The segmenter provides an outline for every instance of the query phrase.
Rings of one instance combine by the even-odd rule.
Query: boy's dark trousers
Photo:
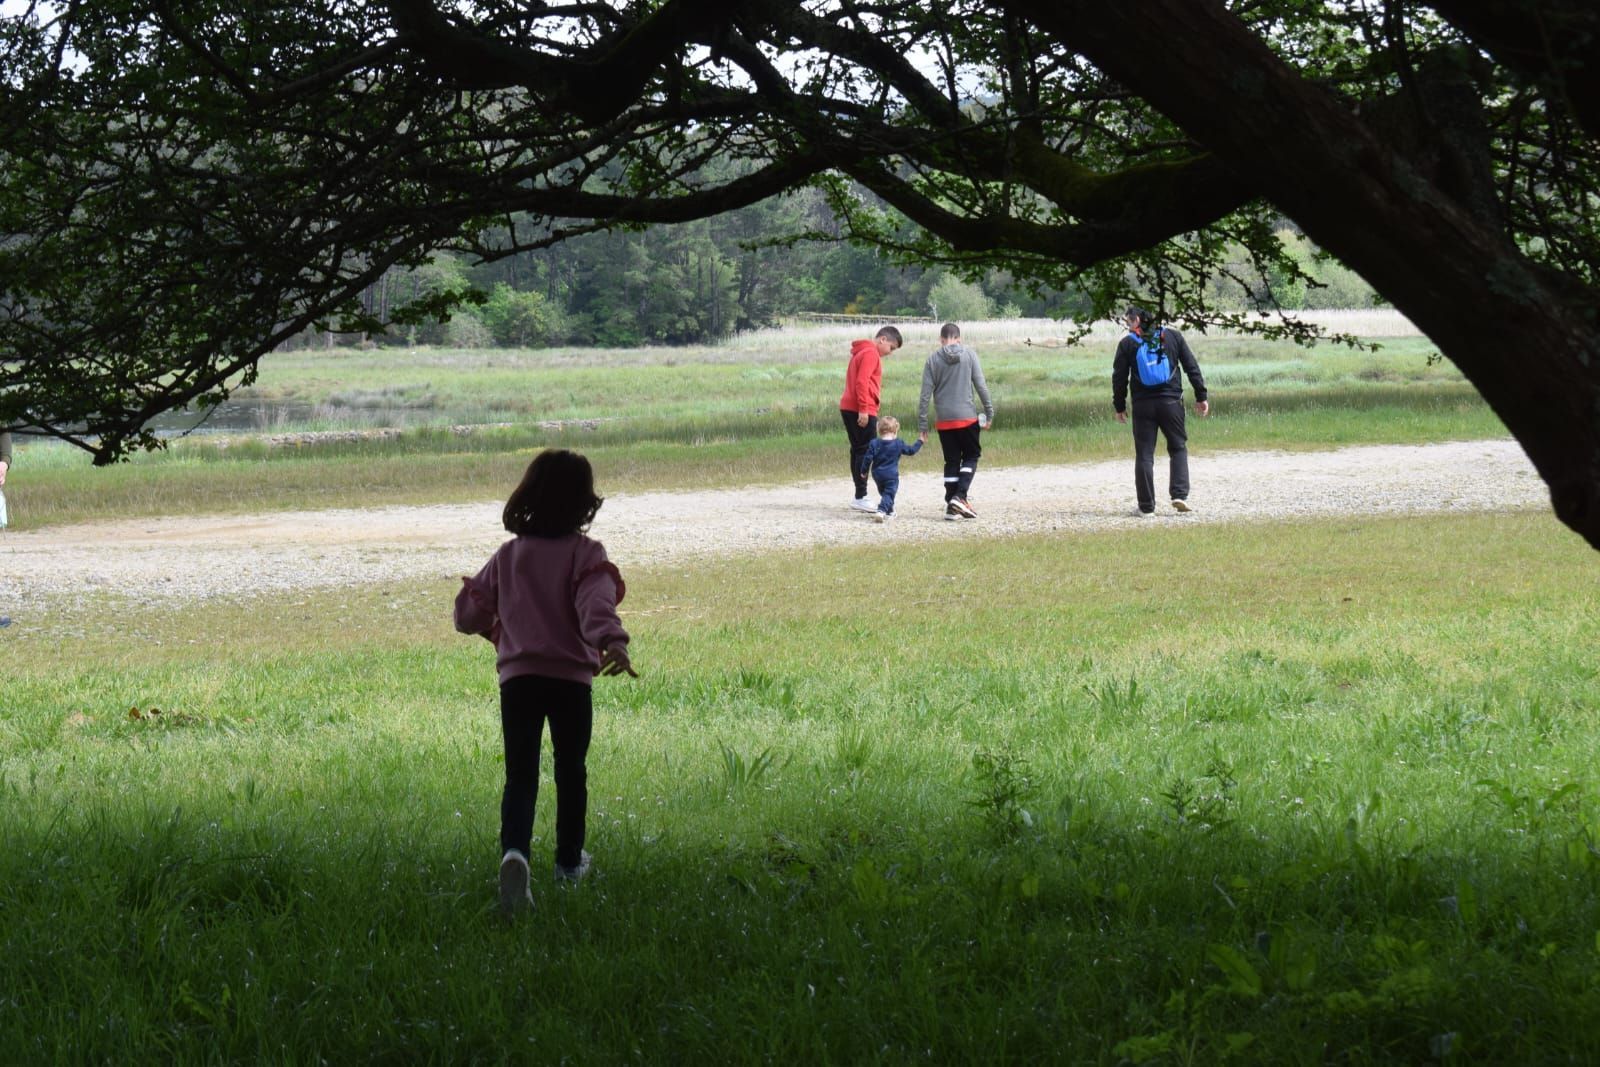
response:
[[[1140,511],[1153,511],[1155,506],[1153,470],[1155,448],[1158,430],[1166,439],[1169,462],[1169,496],[1175,500],[1185,500],[1190,492],[1184,407],[1182,397],[1163,396],[1135,400],[1132,405],[1132,429],[1136,451],[1135,474],[1137,500]]]
[[[899,478],[894,476],[881,476],[874,472],[872,477],[880,494],[880,500],[877,510],[885,514],[893,515],[899,483]]]
[[[591,686],[581,682],[527,674],[509,679],[500,686],[506,774],[501,813],[501,851],[516,849],[529,858],[538,786],[541,737],[546,719],[550,725],[556,792],[556,864],[570,868],[579,865],[585,837],[587,799],[586,756],[591,739],[593,719]]]
[[[955,498],[966,499],[981,452],[979,425],[975,422],[967,426],[954,429],[938,429],[938,433],[944,461],[945,502]]]
[[[862,499],[866,497],[868,489],[867,475],[862,469],[862,463],[869,445],[876,436],[877,415],[869,415],[865,426],[857,426],[858,412],[840,410],[850,444],[850,469],[855,488],[855,499]]]

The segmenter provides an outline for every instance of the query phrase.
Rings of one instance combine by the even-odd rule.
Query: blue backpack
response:
[[[1153,341],[1141,338],[1137,334],[1130,332],[1129,336],[1134,338],[1138,343],[1134,358],[1140,382],[1147,387],[1158,387],[1167,384],[1173,376],[1175,369],[1173,364],[1168,358],[1163,347],[1163,329],[1158,327]]]

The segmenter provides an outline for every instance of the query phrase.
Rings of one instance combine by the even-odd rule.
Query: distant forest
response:
[[[896,265],[875,250],[846,242],[821,192],[804,190],[694,223],[582,235],[547,248],[475,265],[467,258],[442,255],[418,269],[393,269],[365,293],[366,310],[384,318],[389,307],[427,293],[474,290],[483,302],[459,307],[447,322],[393,328],[382,336],[318,334],[299,339],[305,345],[360,343],[533,348],[561,345],[612,347],[707,344],[739,332],[776,325],[785,315],[814,312],[969,320],[1024,317],[1064,319],[1082,315],[1089,302],[1073,290],[1032,294],[1002,270],[972,280],[942,268]],[[1286,224],[1279,234],[1301,265],[1324,285],[1310,288],[1302,280],[1266,279],[1253,288],[1237,280],[1250,274],[1243,254],[1212,282],[1212,300],[1218,308],[1340,308],[1372,306],[1372,289],[1353,272],[1324,257]],[[800,232],[812,238],[778,246],[769,242]]]

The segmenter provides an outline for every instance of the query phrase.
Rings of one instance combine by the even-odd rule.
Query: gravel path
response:
[[[1064,531],[1086,531],[1308,517],[1548,507],[1547,490],[1514,440],[1493,440],[1417,446],[1368,446],[1309,453],[1230,452],[1192,458],[1195,512],[1179,517],[1163,507],[1154,520],[1135,516],[1132,505],[1131,459],[1081,465],[981,468],[971,497],[980,520],[943,521],[937,450],[905,462],[896,520],[883,526],[845,506],[850,492],[841,479],[765,488],[616,495],[608,500],[591,531],[623,567],[835,544],[866,544]],[[473,572],[505,536],[499,525],[500,503],[286,512],[255,515],[137,519],[0,534],[0,615],[24,605],[100,592],[137,598],[188,599],[244,596],[258,592],[444,577]],[[1165,458],[1157,455],[1157,486],[1165,481]]]

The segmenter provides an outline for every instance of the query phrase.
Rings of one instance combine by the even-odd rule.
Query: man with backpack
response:
[[[1203,418],[1209,414],[1207,391],[1198,363],[1180,332],[1170,327],[1155,326],[1151,312],[1131,306],[1124,316],[1129,332],[1120,342],[1115,355],[1112,378],[1114,411],[1118,422],[1127,422],[1128,395],[1132,397],[1132,429],[1136,450],[1135,479],[1139,515],[1153,515],[1155,508],[1153,469],[1157,431],[1166,438],[1169,461],[1169,490],[1172,507],[1182,514],[1193,510],[1188,501],[1190,489],[1182,384],[1182,375],[1187,375],[1194,389],[1197,413]]]

